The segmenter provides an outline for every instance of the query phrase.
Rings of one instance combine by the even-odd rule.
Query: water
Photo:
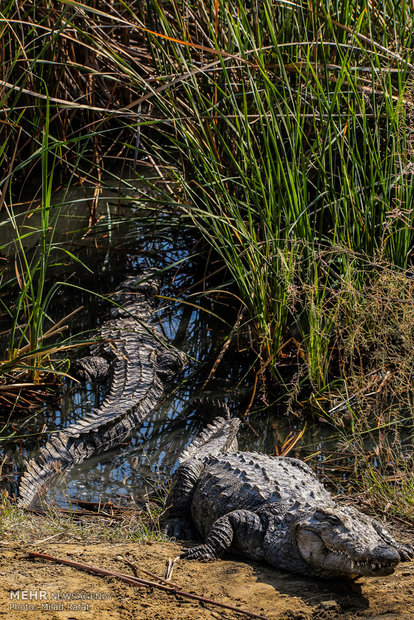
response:
[[[182,376],[163,403],[153,411],[130,439],[116,449],[80,464],[67,472],[62,481],[53,485],[50,494],[58,505],[67,505],[71,498],[90,501],[109,500],[118,503],[127,495],[142,496],[147,490],[162,489],[177,463],[178,455],[218,413],[209,401],[201,410],[191,404],[208,376],[228,332],[227,326],[210,313],[215,312],[233,325],[236,319],[225,297],[215,302],[208,296],[189,297],[188,293],[203,288],[195,283],[203,279],[205,263],[195,256],[196,237],[166,217],[158,217],[157,225],[150,221],[147,212],[128,200],[116,201],[117,188],[106,190],[97,210],[98,228],[85,235],[89,208],[76,189],[66,196],[56,235],[56,242],[75,253],[92,272],[65,259],[55,268],[52,277],[104,294],[113,290],[125,275],[136,274],[148,266],[164,271],[160,303],[154,320],[164,334],[189,355],[189,362]],[[2,483],[11,494],[17,490],[17,480],[26,459],[35,458],[47,435],[38,435],[42,427],[49,431],[66,427],[82,417],[102,400],[103,394],[93,386],[65,382],[58,403],[41,407],[38,412],[3,421],[2,437],[15,433],[13,439],[0,443],[0,463],[4,458]],[[240,448],[273,454],[304,428],[303,416],[287,415],[284,406],[277,403],[281,395],[274,393],[275,405],[266,408],[258,397],[248,416],[244,416],[240,436]],[[235,347],[228,352],[205,390],[210,398],[225,398],[235,416],[247,410],[254,386],[244,377],[252,362],[250,354]],[[86,308],[69,322],[72,333],[94,329],[104,320],[107,309],[105,302],[84,290],[62,286],[50,311],[57,320],[82,304]],[[340,437],[330,426],[308,419],[304,435],[289,454],[299,457],[314,455],[313,462],[320,463],[337,448]],[[2,252],[11,256],[10,229],[5,225],[0,229]],[[324,472],[329,479],[329,462]],[[175,298],[185,299],[188,303],[182,303]]]

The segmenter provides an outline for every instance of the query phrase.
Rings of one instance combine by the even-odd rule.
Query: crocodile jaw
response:
[[[335,577],[382,576],[392,574],[400,561],[400,557],[397,551],[390,547],[383,544],[373,548],[359,549],[352,549],[350,545],[342,544],[336,547],[332,546],[332,542],[324,541],[320,534],[304,526],[298,525],[296,531],[296,542],[299,553],[311,568],[312,572],[323,577]]]

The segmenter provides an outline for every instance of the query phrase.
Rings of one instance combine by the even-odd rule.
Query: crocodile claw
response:
[[[210,561],[216,559],[209,549],[204,545],[200,545],[186,550],[180,555],[180,559],[185,559],[203,561]]]

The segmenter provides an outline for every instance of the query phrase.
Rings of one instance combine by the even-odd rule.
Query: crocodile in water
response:
[[[92,346],[90,355],[76,362],[71,370],[75,376],[94,382],[106,380],[109,386],[105,400],[99,408],[91,411],[86,417],[59,432],[52,434],[36,459],[29,462],[19,484],[18,505],[22,507],[30,507],[40,494],[44,493],[57,475],[74,465],[121,444],[154,408],[165,394],[165,384],[172,374],[182,369],[184,362],[184,355],[169,345],[149,321],[154,308],[154,295],[158,293],[158,280],[152,276],[143,274],[141,279],[130,277],[123,282],[112,299],[119,305],[112,308],[110,320],[105,321],[100,329],[101,342]]]
[[[188,533],[188,525],[191,520],[205,543],[184,552],[182,558],[205,560],[216,558],[228,549],[252,559],[265,561],[275,567],[306,575],[326,578],[387,575],[392,573],[399,562],[414,557],[414,547],[397,543],[378,521],[353,508],[338,505],[307,464],[295,458],[273,457],[251,452],[238,452],[236,441],[239,420],[216,418],[213,424],[181,455],[180,465],[174,475],[171,491],[168,499],[169,513],[167,533],[178,538]]]

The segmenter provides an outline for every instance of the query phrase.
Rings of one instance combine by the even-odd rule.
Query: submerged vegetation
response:
[[[10,342],[0,373],[23,367],[33,380],[49,363],[50,351],[74,344],[55,340],[46,348],[45,339],[59,335],[62,322],[43,328],[57,286],[50,277],[51,251],[56,255],[53,233],[59,207],[51,207],[52,187],[94,184],[88,216],[90,226],[95,225],[105,169],[113,172],[114,161],[133,169],[146,166],[157,189],[157,201],[164,212],[181,214],[181,225],[194,227],[204,236],[208,255],[220,260],[224,280],[213,293],[225,294],[240,314],[236,326],[254,353],[255,389],[267,403],[267,391],[280,391],[292,410],[310,406],[320,417],[342,431],[357,453],[355,438],[368,433],[375,437],[373,450],[362,467],[376,465],[385,474],[401,456],[401,445],[412,442],[413,416],[414,309],[413,292],[414,149],[413,2],[305,0],[299,2],[242,0],[95,2],[15,2],[4,2],[0,19],[1,62],[0,67],[0,203],[6,216],[0,226],[11,222],[15,230],[16,271],[3,270],[2,291],[16,290],[14,309],[2,308],[10,317]],[[373,473],[364,478],[389,503],[389,495]],[[25,237],[40,234],[37,252],[26,253]],[[386,449],[381,435],[391,428],[397,430],[393,447]],[[40,225],[29,232],[27,221],[40,208]],[[76,258],[66,249],[67,260]],[[5,244],[0,251],[11,255]]]

